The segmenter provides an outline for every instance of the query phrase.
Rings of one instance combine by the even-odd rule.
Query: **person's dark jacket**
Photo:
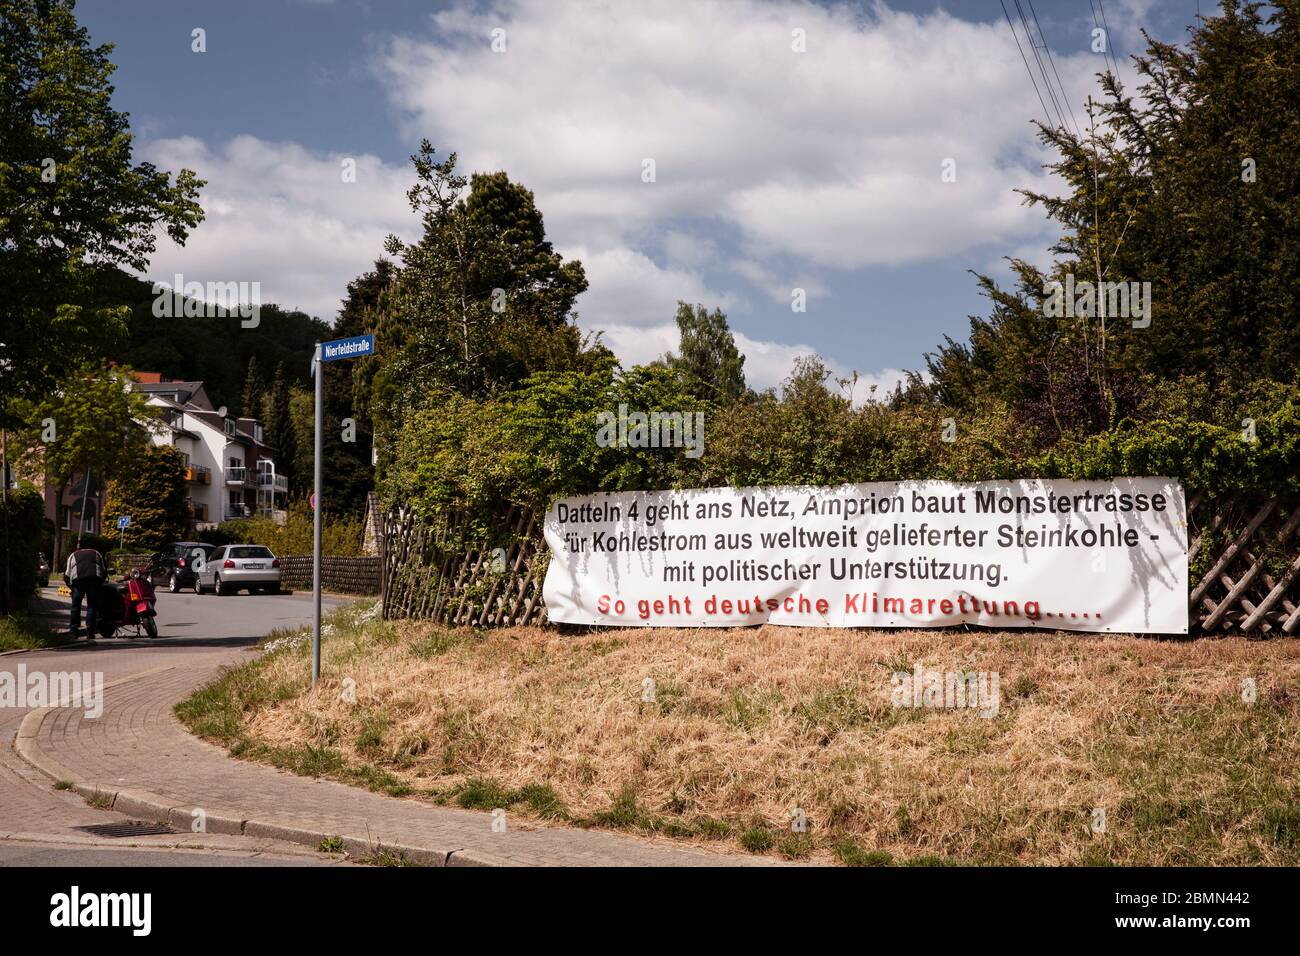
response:
[[[82,548],[72,552],[69,556],[64,578],[70,583],[74,581],[94,578],[102,580],[107,577],[107,570],[103,558],[98,551],[91,548]]]

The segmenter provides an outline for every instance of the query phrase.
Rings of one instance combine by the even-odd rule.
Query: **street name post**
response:
[[[320,675],[321,647],[321,583],[323,498],[322,493],[323,453],[323,375],[320,368],[321,362],[367,357],[374,354],[375,340],[373,335],[363,335],[316,344],[312,362],[312,373],[315,380],[314,409],[314,432],[313,557],[313,587],[312,688],[318,683]]]

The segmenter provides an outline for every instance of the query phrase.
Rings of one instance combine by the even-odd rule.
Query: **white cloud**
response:
[[[572,242],[589,228],[624,241],[671,217],[717,220],[735,227],[756,252],[794,254],[813,264],[841,269],[940,258],[989,242],[1014,240],[1042,231],[1041,216],[1023,208],[1013,187],[1045,185],[1027,122],[1040,108],[1010,34],[1000,20],[974,24],[940,12],[922,18],[876,6],[865,16],[855,8],[757,0],[705,0],[613,5],[559,4],[537,0],[507,0],[487,13],[456,9],[432,15],[432,38],[398,37],[386,45],[376,64],[413,136],[436,132],[474,168],[503,168],[535,190],[560,241]],[[1096,58],[1084,52],[1055,59],[1074,95],[1088,85]],[[488,34],[498,26],[506,31],[507,52],[492,53]],[[940,183],[941,161],[957,160],[957,183]],[[791,51],[791,29],[806,30],[807,53]],[[656,160],[657,182],[641,182],[641,161]]]
[[[678,299],[724,308],[746,352],[750,380],[759,387],[778,384],[809,346],[752,339],[741,334],[749,295],[788,305],[794,286],[823,297],[833,270],[951,258],[977,247],[1032,249],[1046,237],[1041,213],[1024,208],[1012,187],[1050,189],[1028,126],[1039,105],[1004,22],[970,23],[940,12],[920,17],[884,8],[824,7],[792,0],[670,0],[654,4],[557,4],[543,0],[500,0],[495,7],[458,6],[430,16],[430,34],[394,37],[380,45],[375,64],[412,143],[424,135],[461,153],[463,171],[502,169],[535,192],[557,250],[584,263],[591,287],[577,302],[583,328],[600,329],[624,361],[646,361],[677,345],[672,319]],[[263,299],[333,319],[347,281],[369,267],[390,231],[412,239],[419,225],[405,202],[410,168],[357,155],[357,183],[341,182],[341,155],[242,136],[219,145],[188,137],[145,143],[145,156],[167,169],[188,166],[210,181],[202,196],[208,218],[182,250],[162,238],[149,277],[168,281],[176,271],[198,281],[261,281]],[[1098,65],[1095,55],[1082,51],[1055,61],[1077,103]],[[506,29],[507,53],[491,52],[491,30]],[[940,163],[956,159],[957,182],[940,182]],[[642,159],[656,160],[657,182],[641,182]],[[806,31],[807,53],[791,51],[793,28]],[[884,387],[900,374],[891,369],[874,373]]]
[[[143,155],[165,170],[191,169],[208,182],[200,195],[206,218],[182,248],[162,235],[149,270],[149,279],[171,283],[175,272],[198,282],[257,281],[261,287],[261,301],[300,309],[332,322],[350,280],[369,268],[382,251],[382,242],[389,232],[409,233],[416,222],[403,195],[412,177],[406,167],[388,166],[374,156],[314,153],[297,144],[270,142],[249,136],[240,136],[215,149],[194,137],[158,140],[143,144]],[[356,182],[343,182],[343,160],[356,160]]]
[[[999,16],[977,24],[938,11],[921,17],[885,7],[823,6],[792,0],[663,0],[654,4],[557,4],[550,0],[501,0],[490,8],[459,6],[431,15],[429,34],[395,37],[379,48],[374,64],[411,138],[427,136],[460,153],[465,169],[504,169],[535,192],[557,246],[584,260],[592,287],[577,303],[585,327],[605,327],[625,358],[644,349],[629,328],[660,328],[678,298],[732,307],[733,329],[739,330],[747,303],[729,288],[707,288],[700,274],[739,276],[771,302],[788,303],[796,285],[813,297],[825,294],[830,271],[948,259],[988,246],[1023,248],[1050,240],[1042,212],[1024,206],[1015,188],[1054,191],[1029,122],[1041,108],[1010,33]],[[803,346],[750,341],[750,365],[768,385],[781,381]],[[1085,49],[1054,59],[1074,103],[1093,87],[1097,58]],[[655,159],[656,182],[642,182],[643,159]],[[940,180],[946,159],[956,161],[956,182]],[[806,35],[806,53],[791,50],[795,27]],[[492,52],[491,35],[505,30],[506,52]],[[657,238],[662,264],[646,255]],[[725,247],[701,233],[727,234]],[[890,386],[899,372],[876,372]]]
[[[744,304],[735,294],[710,289],[696,272],[675,266],[661,267],[643,253],[625,246],[601,249],[574,246],[557,249],[567,258],[576,258],[582,262],[590,287],[578,302],[579,324],[586,329],[609,329],[615,327],[651,327],[673,319],[679,300],[721,308],[729,313]]]

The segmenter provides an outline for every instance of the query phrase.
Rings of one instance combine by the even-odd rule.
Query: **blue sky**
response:
[[[625,361],[646,361],[674,345],[673,304],[678,297],[723,307],[746,355],[751,385],[776,385],[800,352],[817,351],[836,370],[888,385],[947,335],[964,338],[969,314],[985,311],[970,270],[1006,275],[1000,257],[1013,254],[1043,263],[1053,232],[1038,212],[1021,206],[1014,187],[1054,188],[1029,122],[1043,113],[998,1],[829,5],[777,0],[578,4],[549,0],[504,0],[492,4],[321,0],[202,3],[191,0],[101,0],[79,4],[78,15],[96,41],[116,43],[116,105],[130,112],[139,155],[172,170],[184,164],[210,182],[203,195],[208,217],[184,250],[161,240],[150,278],[261,282],[262,298],[332,319],[347,282],[377,257],[387,232],[415,239],[416,223],[402,196],[410,177],[407,159],[422,136],[461,155],[465,171],[500,168],[535,191],[557,249],[584,262],[592,288],[577,303],[583,328],[600,331]],[[1031,24],[1035,13],[1077,121],[1104,58],[1092,52],[1093,4],[1080,0],[1019,0]],[[1122,64],[1137,46],[1139,25],[1165,40],[1179,40],[1198,9],[1195,0],[1106,0],[1109,49]],[[790,309],[795,288],[806,290],[807,312]],[[191,50],[194,29],[205,30],[206,53]],[[356,161],[356,182],[342,182],[341,165]],[[944,160],[955,162],[956,182],[941,181]],[[655,161],[655,182],[642,181],[646,158]]]

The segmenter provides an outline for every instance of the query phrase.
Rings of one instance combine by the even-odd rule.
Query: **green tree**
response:
[[[73,0],[0,0],[0,328],[0,427],[19,425],[14,399],[39,400],[78,366],[102,356],[125,318],[124,310],[96,302],[95,281],[104,268],[119,265],[141,272],[146,269],[160,230],[181,244],[203,216],[196,199],[202,182],[186,169],[175,178],[147,163],[133,164],[127,115],[111,108],[112,45],[91,46],[87,32],[76,22]]]
[[[141,394],[131,390],[129,373],[120,367],[90,366],[80,370],[65,384],[27,412],[29,447],[42,449],[45,471],[54,486],[62,487],[77,473],[91,469],[102,478],[109,479],[118,475],[129,462],[143,453],[148,444],[148,430],[158,427],[156,411]],[[52,440],[45,441],[46,432],[52,432]]]
[[[130,516],[131,524],[118,536],[126,548],[151,552],[162,549],[167,543],[186,538],[189,522],[185,504],[186,491],[184,458],[173,446],[151,446],[129,459],[108,484],[103,516],[105,535],[111,537],[117,518],[124,515]]]
[[[1208,396],[1234,396],[1253,380],[1292,381],[1300,370],[1300,189],[1294,158],[1300,143],[1300,112],[1282,105],[1300,101],[1300,6],[1292,0],[1270,6],[1227,0],[1221,14],[1192,27],[1188,43],[1176,46],[1149,39],[1146,54],[1134,60],[1141,81],[1131,93],[1108,74],[1101,78],[1101,102],[1090,104],[1078,133],[1040,125],[1040,138],[1059,155],[1049,167],[1068,188],[1059,196],[1025,190],[1026,200],[1041,207],[1062,229],[1048,273],[1015,260],[1016,288],[1008,292],[979,277],[994,306],[989,317],[972,317],[969,343],[946,342],[928,361],[932,384],[914,387],[965,412],[987,398],[1008,402],[1017,416],[1039,429],[1046,445],[1064,435],[1087,435],[1113,427],[1127,417],[1147,418],[1159,411],[1151,399],[1163,383],[1186,379]],[[1069,274],[1079,281],[1151,282],[1150,326],[1120,317],[1044,318],[1045,284]]]
[[[262,415],[263,398],[266,390],[266,386],[258,369],[256,354],[249,358],[241,396],[240,411],[244,417],[256,418],[260,419]]]
[[[409,246],[390,236],[386,251],[401,259],[401,276],[389,310],[377,327],[383,349],[395,358],[375,375],[376,399],[388,414],[419,405],[431,393],[453,391],[478,397],[513,384],[532,372],[576,362],[583,349],[582,337],[571,321],[574,300],[588,286],[580,262],[564,262],[546,238],[543,220],[530,191],[510,181],[505,173],[477,174],[470,181],[456,172],[456,153],[439,162],[427,140],[412,158],[418,181],[407,193],[412,209],[422,216],[423,237]]]
[[[720,404],[734,402],[744,395],[746,390],[743,368],[745,358],[738,351],[724,313],[716,307],[711,314],[704,305],[693,306],[679,300],[676,321],[680,335],[679,353],[665,356],[666,364],[683,374],[689,390],[695,396]]]

